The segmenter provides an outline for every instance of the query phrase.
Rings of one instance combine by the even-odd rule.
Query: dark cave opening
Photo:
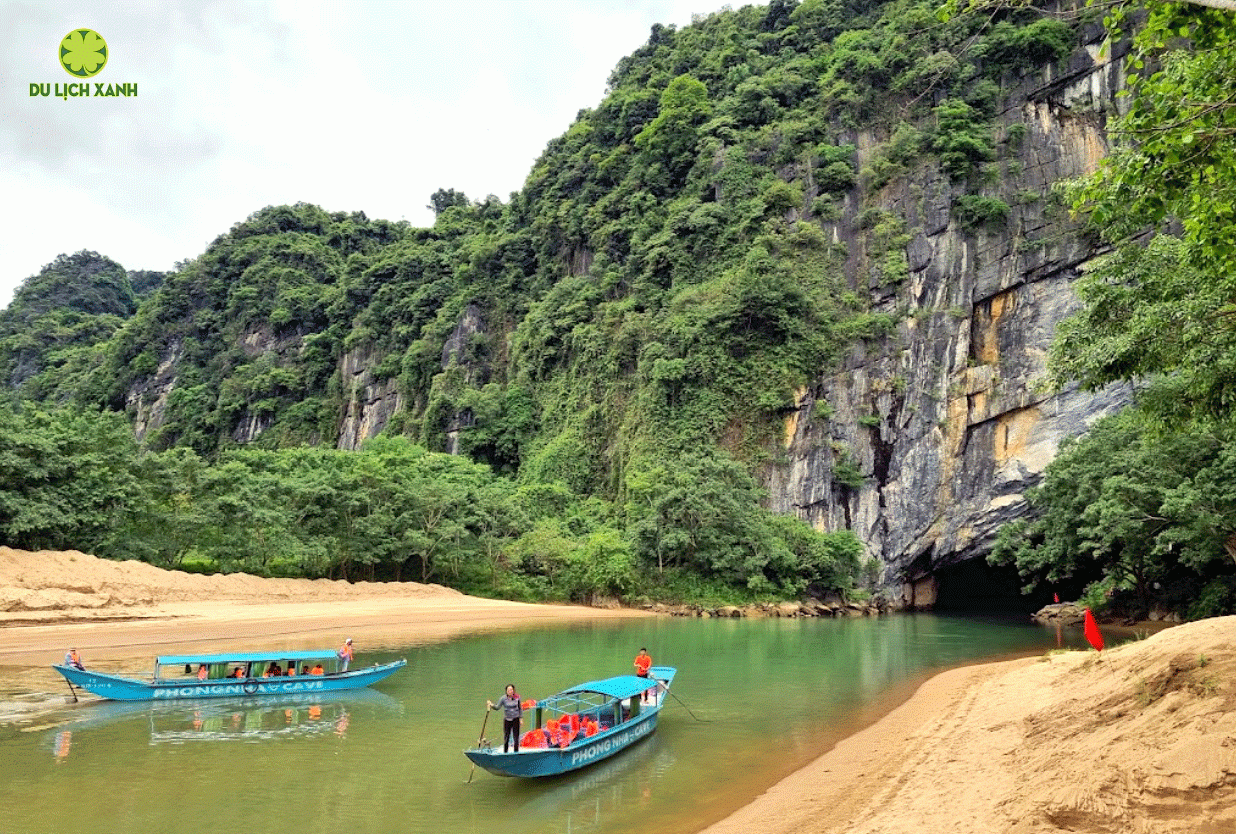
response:
[[[1022,594],[1023,581],[1013,566],[991,566],[982,557],[935,569],[934,574],[937,585],[937,595],[934,610],[940,612],[977,612],[1032,613],[1054,601],[1053,594],[1058,593],[1062,601],[1076,600],[1083,589],[1080,583],[1064,583],[1054,586],[1041,584],[1028,594]]]

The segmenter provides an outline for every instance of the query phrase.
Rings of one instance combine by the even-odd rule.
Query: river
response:
[[[476,636],[389,653],[358,653],[356,666],[406,656],[409,667],[371,690],[333,698],[306,696],[299,700],[226,700],[160,705],[99,703],[66,710],[36,725],[0,728],[0,831],[99,834],[220,830],[283,832],[534,834],[566,832],[689,834],[726,815],[905,697],[929,674],[952,666],[1052,650],[1058,645],[1056,631],[1009,620],[915,614],[867,619],[616,620]],[[515,683],[522,698],[539,698],[581,681],[627,673],[640,646],[646,646],[657,664],[678,667],[678,677],[656,733],[621,755],[573,775],[538,781],[502,779],[477,770],[473,779],[461,749],[475,744],[486,715],[485,698],[498,699],[506,683]],[[500,741],[501,715],[492,715],[485,736]],[[1065,632],[1064,645],[1082,646],[1080,634]]]

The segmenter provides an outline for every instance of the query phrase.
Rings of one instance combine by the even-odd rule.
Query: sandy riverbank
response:
[[[1066,831],[1099,834],[1218,834],[1236,829],[1236,617],[1224,617],[1175,627],[1102,653],[1074,652],[952,670],[930,679],[902,707],[853,736],[705,833],[818,834],[1036,834]]]
[[[296,649],[332,648],[351,636],[361,652],[442,640],[465,633],[519,628],[548,623],[653,615],[629,610],[605,610],[575,606],[535,605],[470,597],[442,586],[411,583],[352,583],[325,580],[263,579],[245,575],[204,576],[164,570],[139,562],[113,562],[75,552],[24,552],[0,546],[0,722],[19,720],[64,705],[67,684],[49,665],[61,662],[68,648],[76,647],[90,667],[105,671],[144,668],[155,654],[234,650],[238,646],[260,645]]]
[[[1102,653],[1074,652],[952,670],[929,680],[905,703],[704,833],[709,834],[877,834],[1035,834],[1064,831],[1216,834],[1236,828],[1236,616],[1180,626]],[[444,639],[466,632],[516,628],[547,622],[643,615],[638,612],[521,604],[472,598],[438,586],[192,576],[132,562],[107,562],[78,553],[26,553],[0,547],[0,721],[21,721],[64,703],[63,682],[48,666],[75,645],[93,667],[119,669],[162,652],[194,652],[259,642],[297,648],[332,646],[349,635],[367,650]]]

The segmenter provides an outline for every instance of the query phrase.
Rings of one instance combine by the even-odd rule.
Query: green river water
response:
[[[693,833],[748,801],[908,694],[926,675],[950,666],[1055,649],[1056,631],[1009,621],[916,614],[873,619],[709,620],[663,618],[596,622],[470,637],[391,653],[368,653],[359,645],[356,666],[406,656],[408,667],[370,691],[314,700],[220,701],[156,705],[99,703],[64,711],[36,727],[0,727],[0,832],[96,834],[203,831],[520,834],[579,832]],[[475,743],[486,714],[484,699],[499,697],[506,682],[515,682],[522,698],[539,698],[581,681],[627,673],[639,646],[647,646],[656,664],[678,667],[676,684],[655,735],[616,757],[568,776],[536,781],[502,779],[477,770],[471,783],[462,749]],[[501,739],[500,714],[490,717],[486,737]],[[1065,632],[1065,645],[1082,645],[1080,635]]]

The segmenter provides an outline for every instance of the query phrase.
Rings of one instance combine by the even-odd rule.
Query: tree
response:
[[[1155,594],[1154,584],[1184,573],[1197,577],[1215,573],[1218,566],[1231,573],[1225,552],[1236,530],[1236,452],[1231,431],[1216,432],[1196,427],[1166,434],[1154,430],[1137,410],[1129,410],[1097,422],[1086,437],[1063,444],[1059,456],[1047,467],[1041,485],[1026,494],[1037,516],[1002,528],[989,562],[1014,565],[1031,588],[1041,582],[1056,583],[1070,579],[1105,583],[1110,590],[1128,591],[1144,611]]]
[[[121,414],[64,408],[49,412],[26,406],[21,412],[0,408],[0,539],[9,546],[30,549],[74,549],[97,553],[117,524],[142,494],[137,476],[138,452],[127,420]]]
[[[190,449],[180,448],[141,457],[139,473],[142,499],[133,503],[108,538],[102,555],[117,554],[170,568],[177,568],[191,552],[206,555],[215,537],[230,538],[233,531],[221,529],[210,499],[209,463]]]
[[[430,196],[430,204],[426,207],[434,211],[435,217],[439,216],[449,208],[456,207],[469,207],[471,203],[465,193],[451,189],[439,189]]]
[[[1230,81],[1236,74],[1236,14],[1195,5],[1162,3],[1150,6],[1145,24],[1135,31],[1128,67],[1128,110],[1109,124],[1114,149],[1095,174],[1070,189],[1074,207],[1088,215],[1097,229],[1121,250],[1084,289],[1091,296],[1087,310],[1069,326],[1072,342],[1058,342],[1056,353],[1061,373],[1077,372],[1089,386],[1155,374],[1171,374],[1170,395],[1159,398],[1175,412],[1205,419],[1225,418],[1236,404],[1236,240],[1230,232],[1236,223],[1236,96]],[[1180,237],[1179,244],[1162,242],[1141,250],[1139,238],[1156,232]],[[1115,37],[1130,20],[1119,6],[1107,20]],[[1110,362],[1103,362],[1097,355],[1105,347],[1118,347]]]
[[[695,152],[698,138],[697,127],[711,115],[712,107],[706,86],[699,80],[688,74],[682,74],[672,80],[661,95],[659,112],[655,119],[634,137],[634,144],[652,164],[658,166],[668,176],[661,180],[653,180],[650,184],[655,192],[666,194],[682,185],[687,173],[695,162]]]

